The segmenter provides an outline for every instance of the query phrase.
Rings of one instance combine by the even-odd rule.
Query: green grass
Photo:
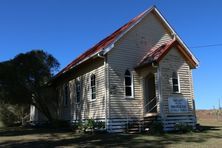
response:
[[[58,146],[85,147],[147,147],[220,147],[222,144],[222,122],[212,121],[207,121],[201,120],[200,122],[203,126],[203,131],[183,134],[166,134],[158,135],[136,134],[83,134],[75,134],[71,131],[65,130],[28,129],[16,128],[5,128],[0,129],[0,147],[54,147]]]

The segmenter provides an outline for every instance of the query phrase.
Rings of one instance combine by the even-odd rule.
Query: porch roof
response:
[[[161,46],[152,48],[150,50],[149,49],[147,53],[141,60],[138,64],[136,68],[139,68],[149,64],[155,63],[159,63],[164,56],[169,52],[172,47],[176,47],[181,55],[182,55],[191,67],[192,68],[196,68],[198,65],[199,64],[195,62],[195,59],[193,59],[193,56],[183,48],[177,40],[178,39],[173,39],[167,42],[162,44]]]

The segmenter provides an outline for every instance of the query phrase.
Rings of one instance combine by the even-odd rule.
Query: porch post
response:
[[[165,120],[165,117],[163,111],[163,102],[162,98],[161,83],[161,69],[159,65],[157,68],[157,79],[158,87],[158,91],[159,105],[160,115],[163,120]]]

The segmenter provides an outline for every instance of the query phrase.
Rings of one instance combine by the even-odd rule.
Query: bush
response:
[[[101,121],[99,121],[95,123],[95,128],[100,129],[105,129],[105,122]]]
[[[105,122],[99,121],[97,122],[93,119],[88,119],[86,120],[85,121],[85,122],[80,121],[77,123],[73,123],[72,125],[72,129],[75,130],[79,131],[80,132],[94,132],[96,130],[104,130],[105,128]]]
[[[150,126],[149,132],[152,134],[159,134],[164,132],[163,127],[163,123],[160,121],[154,121]]]
[[[193,131],[193,126],[189,125],[185,123],[176,123],[174,127],[174,130],[177,131],[184,133]]]
[[[87,119],[85,122],[85,127],[88,129],[94,129],[96,124],[95,120],[93,119]]]
[[[0,123],[5,126],[17,126],[25,124],[28,120],[29,122],[29,106],[25,105],[11,104],[5,103],[0,101]]]
[[[78,130],[82,132],[85,132],[86,128],[85,122],[84,124],[81,120],[79,123],[78,121],[77,128]]]
[[[70,125],[72,130],[74,131],[78,129],[79,123],[77,122],[72,122],[71,125]]]
[[[16,107],[13,106],[8,104],[1,103],[0,106],[0,119],[2,123],[6,126],[13,126],[18,123],[22,123],[20,121],[20,117],[18,116]]]

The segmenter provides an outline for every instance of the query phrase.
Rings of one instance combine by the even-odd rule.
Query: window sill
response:
[[[172,94],[183,94],[180,92],[172,92]]]
[[[134,99],[134,96],[125,96],[125,99]]]
[[[91,99],[90,98],[89,103],[91,102],[95,102],[97,100],[95,99],[91,100],[93,99]]]

